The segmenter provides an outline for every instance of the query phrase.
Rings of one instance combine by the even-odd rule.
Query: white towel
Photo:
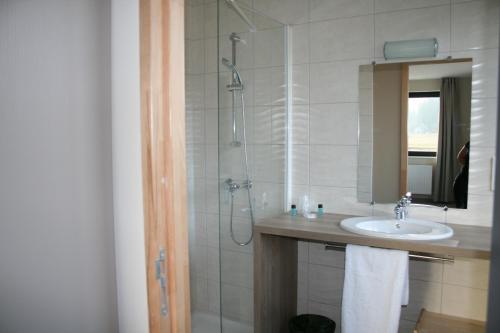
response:
[[[342,333],[397,333],[398,329],[401,310],[401,305],[408,305],[409,283],[408,270],[409,260],[407,251],[391,250],[352,245],[347,245],[346,252],[345,274],[342,305]]]

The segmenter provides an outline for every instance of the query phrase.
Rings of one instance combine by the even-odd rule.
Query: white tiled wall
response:
[[[188,183],[189,240],[190,248],[191,303],[193,311],[197,311],[218,313],[220,308],[219,293],[219,252],[218,201],[218,164],[217,81],[217,20],[216,5],[214,1],[207,2],[200,0],[186,3],[186,128]]]
[[[289,9],[294,15],[280,18],[292,25],[293,99],[292,123],[293,145],[292,201],[297,202],[302,195],[309,194],[314,202],[323,202],[326,211],[358,214],[371,213],[371,209],[365,204],[359,204],[354,190],[358,183],[366,184],[370,182],[369,176],[356,172],[359,163],[365,163],[368,171],[369,161],[358,161],[357,151],[364,148],[360,141],[371,141],[362,133],[358,133],[358,125],[370,120],[372,112],[360,112],[359,79],[359,65],[384,62],[382,50],[384,41],[436,37],[439,42],[439,58],[450,57],[473,57],[473,83],[470,185],[470,208],[466,211],[450,210],[446,216],[441,211],[430,212],[413,209],[412,214],[416,216],[423,214],[436,220],[457,223],[490,226],[492,222],[491,159],[494,154],[496,125],[499,11],[499,2],[494,0],[464,1],[439,0],[434,1],[378,0],[309,0],[307,10],[302,4],[294,10]],[[389,213],[392,207],[388,205],[376,205],[375,210]],[[268,0],[267,8],[275,8],[269,3],[284,4],[284,1]],[[327,193],[338,193],[335,199],[322,195]],[[299,8],[303,10],[301,19],[296,19]],[[292,2],[286,2],[286,6],[293,6]]]
[[[359,96],[358,92],[359,66],[373,61],[382,62],[382,44],[389,40],[437,37],[440,45],[439,57],[473,57],[473,82],[471,154],[471,185],[468,211],[449,210],[448,214],[414,210],[413,213],[443,221],[491,226],[492,194],[489,188],[489,160],[495,150],[498,53],[499,7],[497,0],[424,0],[241,0],[272,17],[292,25],[293,98],[292,129],[292,201],[297,202],[300,195],[309,194],[314,201],[324,203],[326,211],[358,214],[389,213],[392,207],[382,205],[373,207],[358,203],[356,189],[359,178],[357,171],[357,126],[367,115],[359,114]],[[193,254],[202,260],[192,260],[194,309],[219,311],[218,242],[217,171],[216,12],[215,2],[210,0],[192,0],[188,8],[187,42],[188,58],[187,89],[187,108],[190,179],[191,226],[190,237],[197,242]],[[457,258],[455,264],[411,263],[411,304],[403,311],[401,331],[410,331],[419,309],[424,306],[430,310],[479,319],[485,319],[487,286],[487,262],[462,260]],[[280,108],[272,103],[283,92],[278,89],[282,71],[269,68],[256,69],[269,63],[276,67],[276,54],[270,37],[257,38],[257,34],[252,38],[245,36],[249,46],[265,51],[257,60],[239,56],[242,73],[252,85],[248,90],[249,100],[253,101],[251,120],[253,145],[270,143],[270,147],[251,147],[272,158],[281,147],[272,145],[283,136],[282,113],[272,111]],[[343,275],[343,253],[325,252],[320,244],[300,243],[298,311],[325,314],[339,321],[341,284]],[[237,257],[237,272],[228,273],[223,279],[223,301],[232,306],[230,317],[251,320],[251,281],[247,279],[249,252],[234,247],[223,231],[221,242],[229,249],[222,255],[230,263]],[[245,29],[240,20],[226,15],[227,23],[222,29],[224,34]],[[267,177],[268,166],[257,164],[255,172]],[[262,187],[272,189],[272,185],[263,182]],[[264,192],[256,187],[256,198]]]

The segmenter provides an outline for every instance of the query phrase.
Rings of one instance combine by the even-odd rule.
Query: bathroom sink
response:
[[[453,230],[448,226],[440,223],[415,219],[410,218],[400,221],[394,219],[383,217],[357,217],[355,218],[349,218],[341,221],[340,226],[347,231],[362,235],[393,239],[408,240],[437,240],[449,238],[453,236]]]

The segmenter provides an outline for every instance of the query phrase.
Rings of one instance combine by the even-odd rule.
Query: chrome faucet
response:
[[[411,200],[412,200],[411,196],[411,192],[407,192],[397,203],[394,209],[395,216],[398,221],[404,221],[408,216],[408,209],[411,204]]]

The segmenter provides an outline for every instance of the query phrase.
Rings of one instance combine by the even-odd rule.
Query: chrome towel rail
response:
[[[450,256],[434,256],[417,253],[412,253],[410,252],[408,257],[420,260],[426,260],[433,261],[448,262],[453,263],[454,261],[454,257]],[[325,250],[338,250],[345,251],[346,247],[346,245],[345,244],[335,243],[329,243],[325,245]]]

